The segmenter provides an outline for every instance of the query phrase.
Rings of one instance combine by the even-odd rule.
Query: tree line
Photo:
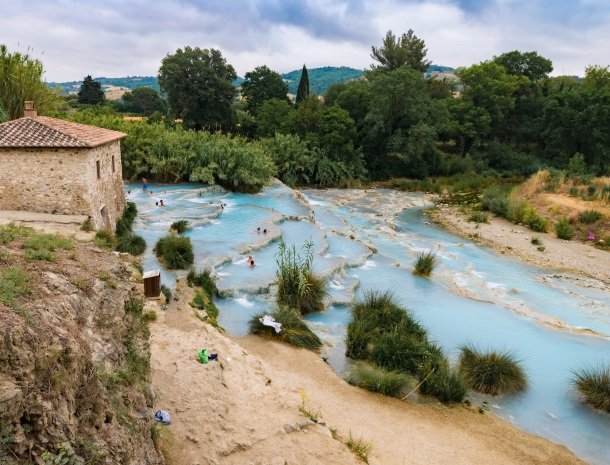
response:
[[[588,66],[584,78],[551,77],[553,62],[535,52],[512,51],[456,71],[457,78],[443,75],[423,78],[430,64],[424,40],[411,31],[398,36],[389,31],[378,46],[371,46],[372,63],[363,78],[330,86],[323,97],[310,93],[306,69],[304,65],[295,101],[288,99],[288,89],[280,74],[263,65],[247,73],[239,89],[234,86],[236,72],[218,50],[186,47],[164,57],[158,75],[161,93],[149,88],[134,89],[113,105],[104,101],[102,92],[88,75],[78,95],[79,107],[97,105],[73,116],[100,125],[122,126],[118,118],[111,117],[112,110],[147,115],[150,123],[158,126],[156,132],[146,130],[144,124],[130,123],[121,128],[130,135],[125,142],[126,177],[147,176],[161,180],[205,178],[190,162],[179,163],[177,153],[190,160],[196,159],[181,150],[155,160],[161,133],[172,143],[186,147],[194,140],[231,138],[271,160],[269,172],[291,185],[346,186],[365,181],[402,177],[420,179],[474,172],[499,177],[525,176],[542,167],[564,168],[583,159],[587,173],[599,175],[610,174],[610,72],[608,67]],[[2,92],[7,86],[0,67],[0,115],[14,116],[20,110]],[[179,175],[160,175],[170,155],[183,170]],[[5,50],[0,56],[0,66],[15,62]],[[58,113],[57,105],[45,105],[49,113]],[[146,133],[154,140],[143,140]]]

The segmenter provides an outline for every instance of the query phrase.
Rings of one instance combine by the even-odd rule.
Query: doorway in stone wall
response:
[[[111,229],[110,219],[108,213],[107,209],[105,206],[100,209],[100,212],[102,220],[103,228],[106,229]]]

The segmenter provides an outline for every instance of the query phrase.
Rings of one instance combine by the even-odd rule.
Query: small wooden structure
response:
[[[158,298],[161,292],[160,284],[160,270],[154,270],[148,271],[143,274],[144,287],[144,291],[145,297]]]

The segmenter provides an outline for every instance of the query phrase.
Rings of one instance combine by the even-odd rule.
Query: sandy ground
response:
[[[455,206],[441,205],[429,212],[430,217],[437,223],[449,230],[462,236],[467,237],[479,243],[493,248],[503,254],[515,256],[535,265],[561,271],[566,271],[587,276],[601,281],[610,285],[610,253],[575,240],[569,241],[559,239],[550,233],[537,233],[523,226],[515,225],[500,217],[492,217],[489,224],[480,224],[468,222],[465,215]],[[538,237],[545,249],[542,253],[531,242],[532,237]]]
[[[345,444],[350,435],[370,442],[374,448],[368,462],[373,465],[438,464],[583,464],[566,448],[518,430],[489,413],[480,414],[477,407],[456,406],[448,407],[436,403],[424,405],[385,397],[351,386],[336,376],[317,354],[273,341],[253,336],[234,340],[196,318],[188,304],[193,292],[180,282],[178,288],[179,302],[173,302],[167,312],[157,310],[158,318],[151,326],[153,384],[157,394],[157,407],[169,410],[172,415],[172,424],[163,430],[161,444],[170,465],[239,464],[308,465],[361,463]],[[197,351],[203,347],[219,354],[219,360],[203,365],[196,360]],[[303,404],[310,412],[319,412],[324,425],[306,424],[307,418],[298,411]]]

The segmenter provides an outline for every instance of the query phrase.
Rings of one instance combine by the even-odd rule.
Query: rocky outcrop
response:
[[[135,268],[114,256],[87,245],[76,245],[75,250],[62,252],[55,262],[26,260],[17,241],[7,247],[0,246],[0,271],[8,268],[21,270],[27,278],[28,290],[18,299],[0,301],[0,448],[0,463],[71,463],[120,464],[161,464],[163,460],[156,450],[153,441],[155,426],[153,420],[154,394],[149,382],[149,335],[147,317],[142,311],[141,286],[134,277]],[[72,460],[57,462],[60,453]]]

